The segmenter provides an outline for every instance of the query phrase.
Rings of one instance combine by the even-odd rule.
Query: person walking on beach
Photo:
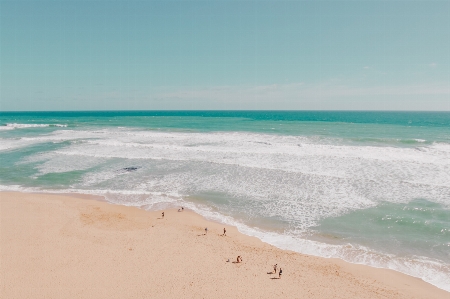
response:
[[[281,267],[279,270],[279,279],[281,279],[282,271]]]
[[[243,257],[239,256],[238,255],[236,263],[238,263],[242,262],[242,258]]]
[[[224,228],[223,231],[224,231],[223,236],[226,236],[226,228]]]
[[[277,272],[277,265],[276,263],[273,267],[274,271],[273,273],[276,274]]]
[[[162,212],[162,218],[164,218],[164,212]]]
[[[205,235],[206,235],[208,230],[206,226],[205,231]]]

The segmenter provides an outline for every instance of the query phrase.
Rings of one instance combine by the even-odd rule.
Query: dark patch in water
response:
[[[143,167],[137,166],[132,166],[130,167],[126,167],[119,170],[117,171],[122,172],[131,172],[136,171],[141,168]]]

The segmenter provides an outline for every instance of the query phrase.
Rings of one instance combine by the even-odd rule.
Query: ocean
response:
[[[211,220],[237,226],[240,231],[281,248],[318,256],[340,258],[350,262],[396,270],[422,279],[450,292],[450,112],[361,112],[339,111],[99,111],[95,112],[0,112],[0,190],[29,192],[80,193],[100,195],[112,203],[150,210],[183,207],[191,209]]]

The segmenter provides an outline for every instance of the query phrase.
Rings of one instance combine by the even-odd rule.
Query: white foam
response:
[[[84,140],[90,138],[95,138],[99,136],[102,132],[98,133],[94,132],[89,132],[70,130],[59,130],[53,132],[49,134],[40,135],[33,137],[7,138],[0,139],[1,143],[0,146],[0,150],[11,150],[49,142],[58,143],[66,141],[79,140]]]
[[[14,129],[29,128],[38,128],[54,126],[57,127],[67,127],[67,125],[65,124],[30,124],[12,123],[7,123],[6,126],[8,128]]]
[[[23,139],[15,139],[11,138],[9,139],[5,138],[1,138],[0,141],[0,151],[17,149],[20,148],[26,147],[34,144],[35,142],[29,140]]]
[[[237,198],[251,198],[262,201],[269,200],[267,207],[280,214],[289,206],[289,216],[302,218],[304,228],[327,216],[338,215],[350,210],[371,207],[381,200],[405,202],[417,197],[431,198],[446,206],[450,204],[450,154],[441,143],[423,147],[423,151],[407,148],[337,145],[319,143],[316,138],[235,132],[231,133],[196,133],[144,131],[119,129],[107,129],[96,131],[60,130],[51,134],[34,138],[22,138],[19,142],[60,142],[66,140],[79,140],[66,147],[52,152],[52,156],[39,166],[41,173],[60,172],[86,168],[91,162],[94,166],[109,160],[112,164],[106,168],[87,174],[80,185],[93,187],[97,184],[112,184],[120,175],[113,170],[133,164],[143,166],[141,174],[154,167],[155,161],[176,167],[183,167],[184,171],[172,172],[162,165],[162,176],[136,178],[132,175],[120,179],[124,188],[134,188],[138,185],[147,190],[178,190],[186,194],[211,190],[224,193]]]
[[[448,143],[438,142],[434,142],[430,148],[438,152],[440,152],[446,154],[450,154],[450,144]]]

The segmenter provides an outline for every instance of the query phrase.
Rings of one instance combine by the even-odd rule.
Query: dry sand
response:
[[[207,221],[197,214],[187,211],[166,210],[164,219],[160,219],[162,212],[151,212],[73,196],[0,192],[0,298],[223,298],[448,298],[450,294],[418,279],[393,271],[352,264],[335,259],[319,258],[281,250],[253,238],[240,234],[236,228],[226,226],[228,236],[222,236],[224,225]],[[283,269],[282,279],[270,273],[275,262]],[[239,254],[244,258],[242,263],[233,263]],[[204,227],[208,227],[208,232],[205,236]]]

